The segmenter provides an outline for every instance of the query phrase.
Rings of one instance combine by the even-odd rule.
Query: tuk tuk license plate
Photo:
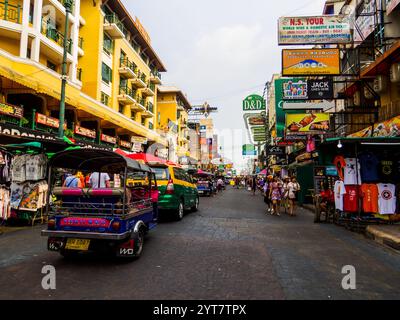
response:
[[[90,243],[90,240],[84,239],[68,239],[66,245],[65,249],[73,250],[88,251]]]

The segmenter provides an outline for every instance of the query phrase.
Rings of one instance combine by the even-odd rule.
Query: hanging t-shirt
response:
[[[336,156],[333,162],[333,163],[337,169],[338,173],[339,176],[342,181],[344,180],[344,169],[346,165],[346,164],[345,160],[343,156]]]
[[[391,157],[387,155],[384,155],[380,160],[380,179],[385,182],[392,181],[394,173],[394,159]]]
[[[346,193],[346,188],[343,182],[338,180],[339,181],[336,181],[334,189],[335,199],[335,208],[338,210],[343,211],[343,197]]]
[[[395,185],[391,184],[384,184],[380,183],[382,184],[378,184],[379,196],[379,214],[384,215],[390,214],[394,214],[396,210],[396,192],[395,194],[396,189]]]
[[[12,163],[12,181],[15,182],[22,182],[26,181],[26,170],[25,172],[26,164],[26,160],[28,156],[26,155],[20,155],[15,157],[14,156]]]
[[[372,153],[368,152],[363,154],[359,157],[361,169],[361,175],[362,181],[363,183],[368,182],[374,182],[379,181],[378,169],[379,161],[377,157]]]
[[[360,165],[359,161],[355,158],[346,158],[345,161],[346,164],[344,172],[344,181],[345,185],[361,185]]]
[[[399,214],[400,214],[400,183],[398,183],[396,187],[396,213]]]
[[[347,212],[352,212],[350,213],[358,212],[359,204],[358,206],[359,194],[359,187],[357,186],[346,186],[346,193],[344,196],[344,211]]]
[[[363,184],[361,187],[361,192],[363,200],[363,211],[366,213],[372,213],[376,214],[379,212],[378,203],[378,194],[379,196],[378,188],[376,184]]]

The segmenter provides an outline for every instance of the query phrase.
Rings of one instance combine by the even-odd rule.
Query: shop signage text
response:
[[[23,117],[23,108],[21,107],[3,103],[0,103],[0,114],[3,114],[17,118],[19,118],[19,119]]]
[[[104,134],[101,134],[101,141],[112,144],[116,144],[117,143],[117,139],[114,137],[109,136]]]
[[[331,16],[317,16],[315,17],[281,17],[279,20],[278,33],[279,31],[279,45],[295,45],[318,44],[344,44],[351,43],[352,39],[352,35],[350,22],[347,17]]]
[[[133,143],[146,144],[148,143],[148,139],[144,137],[136,136],[132,136],[131,138],[131,142]]]
[[[295,136],[303,136],[309,134],[327,134],[330,130],[330,115],[326,113],[314,113],[310,114],[286,114],[286,137]]]
[[[40,113],[36,113],[36,123],[42,124],[42,125],[59,129],[59,120],[55,118],[49,117]],[[64,126],[65,130],[67,126],[65,122]]]
[[[9,124],[4,123],[0,123],[0,134],[3,135],[19,137],[26,138],[31,138],[31,139],[43,141],[43,140],[48,141],[55,141],[57,140],[56,136],[45,133],[40,132],[25,128]]]
[[[340,58],[339,49],[284,49],[282,52],[282,76],[313,76],[336,75],[340,75]]]
[[[96,132],[95,130],[91,130],[77,125],[75,125],[75,128],[74,133],[78,135],[84,136],[89,138],[94,139],[96,138]]]
[[[269,155],[281,156],[285,156],[286,152],[285,151],[285,147],[281,146],[269,146],[266,151],[266,154]]]
[[[131,143],[123,140],[119,140],[119,144],[120,146],[125,148],[127,149],[131,149],[132,145]]]
[[[249,95],[243,102],[243,111],[262,111],[266,109],[266,102],[264,98],[258,95]]]

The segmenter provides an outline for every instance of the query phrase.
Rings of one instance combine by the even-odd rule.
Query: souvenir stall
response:
[[[334,204],[337,216],[337,223],[355,229],[362,229],[369,224],[386,224],[400,222],[400,138],[332,138],[319,145],[320,155],[324,155],[320,162],[324,170],[319,172],[320,176],[316,175],[315,180],[316,184],[324,188],[329,188],[334,194]],[[327,171],[331,172],[331,181],[323,181],[324,185],[318,179],[325,175]]]
[[[44,153],[41,143],[24,143],[26,144],[8,145],[0,149],[0,197],[1,201],[0,210],[0,218],[3,224],[9,221],[26,221],[33,224],[39,220],[43,223],[44,219],[43,213],[46,203],[48,189],[48,185],[46,179],[48,156]]]

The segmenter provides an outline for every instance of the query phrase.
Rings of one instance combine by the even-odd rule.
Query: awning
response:
[[[392,64],[400,61],[400,41],[396,41],[393,46],[381,56],[376,59],[373,63],[366,68],[360,72],[360,77],[363,78],[367,77],[371,77],[382,74],[388,74],[389,71]]]

